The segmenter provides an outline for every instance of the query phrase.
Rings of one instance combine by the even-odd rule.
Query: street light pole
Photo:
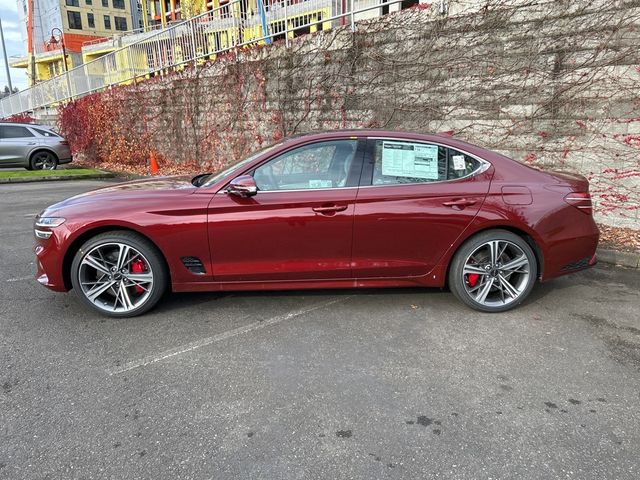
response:
[[[0,35],[5,64],[8,82],[9,90],[10,88],[10,93],[13,93],[13,88],[10,74],[10,70],[7,56],[5,43],[4,36],[1,18],[0,21]]]
[[[61,29],[56,27],[52,29],[51,34],[50,45],[51,43],[55,44],[59,42],[56,40],[54,32],[56,31],[59,32],[58,36],[60,40],[62,50],[63,58],[64,71],[67,72],[68,70],[67,63],[67,59],[65,46],[64,39],[64,35]]]
[[[67,98],[73,100],[73,94],[71,85],[70,76],[68,70],[65,45],[64,42],[64,35],[61,29],[57,28],[52,28],[49,44],[57,44],[58,40],[61,43],[64,69],[64,73],[67,85]],[[56,39],[55,33],[53,33],[57,31],[59,32],[59,40]]]

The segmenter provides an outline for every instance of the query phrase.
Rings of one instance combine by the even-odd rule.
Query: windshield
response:
[[[206,187],[212,185],[232,172],[239,169],[254,160],[259,156],[273,149],[282,144],[282,142],[278,142],[280,143],[273,144],[259,151],[254,153],[245,159],[239,162],[234,164],[219,172],[211,175],[204,180],[201,184],[202,187]]]

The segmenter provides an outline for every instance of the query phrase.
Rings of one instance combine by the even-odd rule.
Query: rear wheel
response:
[[[74,290],[87,305],[103,314],[114,317],[131,317],[142,314],[156,305],[167,288],[169,278],[162,256],[151,243],[142,237],[132,232],[109,232],[95,236],[85,243],[75,255],[71,268],[71,279]]]
[[[40,151],[33,154],[30,160],[30,170],[55,170],[58,165],[58,160],[56,156],[50,152],[44,151]]]
[[[537,266],[534,252],[523,238],[506,230],[490,230],[477,235],[466,242],[456,253],[452,262],[449,277],[449,287],[456,297],[473,309],[488,312],[499,312],[511,309],[522,303],[532,290],[537,276]]]

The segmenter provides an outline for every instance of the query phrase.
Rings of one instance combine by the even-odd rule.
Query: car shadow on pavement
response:
[[[409,297],[408,304],[418,304],[427,297],[433,300],[438,299],[438,305],[462,311],[468,311],[469,309],[457,301],[448,288],[401,287],[399,288],[314,289],[259,291],[201,292],[184,292],[167,294],[152,312],[164,314],[194,308],[192,307],[230,298],[247,299],[279,298],[284,299],[300,299],[312,297],[319,297],[323,298],[330,297],[338,299],[344,297],[367,297],[371,296],[386,297],[392,302],[394,298],[402,297],[406,304]],[[549,288],[547,291],[529,298],[541,298],[548,293]],[[526,300],[524,304],[529,304],[531,300]]]

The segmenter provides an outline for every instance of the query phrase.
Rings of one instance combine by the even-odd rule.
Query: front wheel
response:
[[[449,287],[456,297],[464,303],[474,309],[487,312],[499,312],[511,309],[522,303],[532,290],[537,276],[537,266],[534,252],[525,240],[517,235],[505,230],[492,230],[478,234],[466,242],[456,253],[452,262],[449,277]]]
[[[116,231],[100,234],[87,241],[76,254],[71,265],[71,280],[74,289],[84,303],[103,314],[114,317],[131,317],[142,314],[150,309],[160,300],[168,285],[168,276],[163,259],[155,246],[144,238],[132,232],[120,232]]]

